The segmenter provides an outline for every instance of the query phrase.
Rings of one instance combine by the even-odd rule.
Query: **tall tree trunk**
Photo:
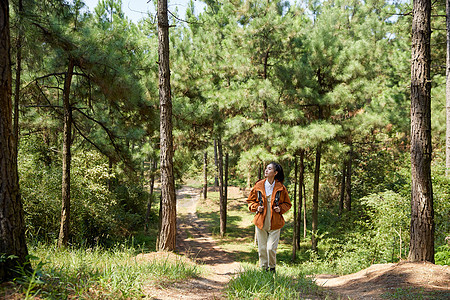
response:
[[[169,28],[167,6],[167,0],[158,0],[157,15],[158,13],[158,37],[159,41],[158,45],[159,63],[159,87],[160,109],[160,158],[161,180],[162,209],[161,212],[161,226],[158,250],[170,251],[174,251],[176,247],[176,202],[175,185],[173,171],[173,147],[172,124],[172,109],[170,79],[169,56]]]
[[[208,180],[207,179],[207,151],[205,151],[204,156],[204,164],[203,168],[204,174],[204,181],[203,194],[203,198],[206,199],[207,197]]]
[[[155,173],[157,165],[156,158],[152,157],[151,159],[150,175],[149,186],[149,194],[148,198],[146,214],[145,221],[145,232],[148,232],[149,227],[149,223],[153,198],[154,186],[155,177]]]
[[[342,164],[342,173],[340,190],[339,207],[338,216],[341,216],[343,211],[345,199],[346,180],[347,170],[347,163],[345,159],[344,160]]]
[[[217,171],[219,167],[218,164],[217,144],[217,140],[215,139],[214,139],[214,155],[215,171],[216,169],[215,173],[214,182],[214,186],[217,187],[219,186],[218,173]]]
[[[162,209],[163,205],[162,198],[162,194],[160,194],[159,200],[159,204],[158,221],[158,233],[156,243],[156,251],[163,250],[161,249],[160,248],[160,240],[162,224]]]
[[[293,212],[294,216],[293,229],[293,240],[292,245],[293,243],[292,252],[292,261],[295,261],[296,257],[297,245],[297,199],[296,195],[297,189],[297,184],[298,164],[298,160],[297,156],[295,156],[294,165],[294,188],[293,207],[294,205]]]
[[[449,177],[450,175],[450,0],[446,0],[446,17],[447,39],[447,44],[446,65],[446,176]]]
[[[18,13],[17,13],[19,21],[18,24],[18,33],[16,45],[16,73],[15,88],[14,111],[14,137],[16,141],[16,148],[15,150],[17,153],[18,149],[17,149],[19,142],[19,109],[20,95],[22,62],[22,50],[23,32],[22,21],[23,5],[23,1],[19,0],[18,3]]]
[[[12,89],[12,79],[10,55],[9,4],[7,0],[0,0],[0,253],[5,255],[6,259],[0,259],[0,282],[8,281],[17,275],[15,272],[18,265],[24,265],[29,266],[27,257],[28,253],[25,237],[25,229],[23,209],[20,195],[18,179],[17,162],[16,141],[14,137],[12,119],[12,101],[11,97]]]
[[[70,100],[70,91],[74,67],[74,62],[72,58],[70,58],[64,83],[63,96],[64,122],[63,136],[62,165],[62,203],[60,227],[58,242],[58,247],[66,246],[68,242],[70,231],[70,204],[71,200],[70,189],[71,154],[72,130],[72,110]]]
[[[225,155],[224,176],[224,195],[225,203],[227,203],[228,197],[228,180],[229,156],[228,151]]]
[[[219,187],[220,209],[220,233],[221,237],[224,237],[226,232],[226,225],[227,213],[226,208],[227,205],[225,197],[224,199],[224,195],[223,166],[223,152],[221,140],[220,136],[217,140],[218,156],[218,165],[219,183]]]
[[[431,6],[431,0],[413,0],[412,42],[411,79],[411,170],[412,178],[411,187],[412,191],[411,204],[410,248],[408,260],[413,261],[425,261],[434,262],[434,220],[433,197],[431,175],[431,157],[432,153],[431,142],[431,91],[430,68],[430,44],[431,28],[430,24]]]
[[[108,157],[108,176],[107,183],[108,191],[112,192],[111,191],[113,190],[112,183],[112,178],[113,162],[111,158],[112,157]]]
[[[321,144],[319,143],[317,147],[316,154],[315,169],[314,178],[313,199],[312,220],[312,249],[313,251],[317,251],[317,240],[318,218],[318,207],[319,185],[320,166],[321,154]]]
[[[307,236],[307,224],[306,207],[306,187],[304,181],[303,183],[303,199],[304,197],[303,206],[303,236],[305,240]]]
[[[298,208],[297,219],[296,228],[297,226],[296,233],[297,249],[300,249],[300,234],[302,215],[303,194],[304,174],[304,151],[303,148],[300,152],[299,167],[299,172],[298,189],[299,193],[298,198]]]
[[[346,162],[346,174],[345,191],[346,189],[345,198],[345,208],[347,211],[351,211],[351,204],[352,200],[351,193],[351,183],[352,169],[353,151],[353,147],[351,141],[350,143],[350,149],[348,153],[348,158]]]

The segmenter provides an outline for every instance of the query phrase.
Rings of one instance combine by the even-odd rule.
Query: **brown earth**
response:
[[[183,282],[173,284],[169,286],[148,286],[145,293],[152,299],[226,299],[223,290],[233,275],[238,273],[240,269],[240,264],[236,262],[231,258],[231,254],[219,247],[216,242],[208,231],[206,226],[197,218],[196,209],[197,203],[200,198],[200,189],[184,186],[177,191],[177,249],[179,253],[184,255],[193,261],[202,265],[205,271],[200,277]],[[238,191],[240,189],[230,189],[229,194]]]
[[[324,275],[316,275],[316,284],[343,296],[349,299],[411,299],[450,299],[450,266],[445,266],[435,265],[431,263],[421,262],[416,263],[404,262],[399,263],[381,264],[376,264],[369,267],[356,273],[342,276]]]
[[[414,263],[403,262],[395,264],[377,264],[356,273],[344,276],[326,275],[315,275],[316,285],[323,287],[327,299],[450,299],[450,267],[436,265],[429,263]],[[224,288],[230,279],[241,269],[238,263],[233,261],[231,254],[219,247],[216,242],[196,214],[196,206],[200,196],[200,189],[185,187],[177,191],[177,209],[179,213],[177,239],[177,245],[180,254],[184,254],[194,261],[202,263],[206,269],[206,273],[199,278],[176,284],[163,288],[153,287],[147,290],[149,296],[155,299],[225,299]],[[245,196],[238,188],[230,187],[228,193],[230,198],[241,198],[245,202]]]

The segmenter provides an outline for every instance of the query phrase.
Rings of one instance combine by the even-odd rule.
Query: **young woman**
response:
[[[283,216],[292,206],[286,187],[283,185],[284,177],[283,168],[277,163],[273,162],[268,164],[264,172],[265,178],[257,182],[251,191],[247,200],[250,212],[257,212],[252,222],[255,224],[258,244],[259,262],[261,268],[267,271],[271,271],[275,272],[276,260],[276,252],[279,241],[281,229],[285,223]]]

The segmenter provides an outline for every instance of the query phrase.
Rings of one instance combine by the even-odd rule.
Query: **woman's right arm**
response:
[[[247,201],[249,209],[252,212],[256,212],[259,205],[259,202],[257,198],[257,193],[255,189],[256,188],[252,188],[252,189],[248,197]]]

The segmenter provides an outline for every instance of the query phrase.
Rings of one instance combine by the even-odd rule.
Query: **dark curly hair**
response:
[[[272,162],[268,164],[271,165],[273,165],[274,169],[277,173],[275,176],[275,180],[276,180],[282,183],[284,182],[284,174],[283,169],[280,164],[279,164],[275,162]]]

